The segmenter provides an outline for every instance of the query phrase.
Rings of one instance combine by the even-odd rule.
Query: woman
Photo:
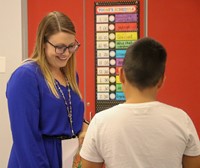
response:
[[[86,127],[83,120],[84,112],[84,106],[78,86],[78,76],[75,69],[75,54],[80,45],[75,36],[76,34],[75,28],[69,17],[60,12],[55,11],[50,13],[44,17],[39,25],[37,33],[36,42],[31,58],[26,61],[19,67],[15,71],[12,75],[7,85],[7,89],[6,94],[7,96],[11,127],[13,139],[13,144],[8,165],[8,168],[62,168],[62,157],[61,140],[68,139],[78,136],[83,137]]]

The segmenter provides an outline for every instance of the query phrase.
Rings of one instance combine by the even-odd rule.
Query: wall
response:
[[[0,139],[0,167],[2,168],[6,168],[12,142],[11,134],[10,130],[9,119],[6,100],[5,94],[6,84],[10,76],[13,71],[20,63],[22,59],[22,29],[21,6],[21,0],[0,0],[0,18],[1,22],[0,31],[0,57],[5,57],[6,59],[6,68],[4,73],[0,72],[0,84],[1,82],[0,89],[0,134],[1,132]]]
[[[166,1],[148,0],[149,7],[149,11],[148,18],[149,22],[148,27],[149,36],[156,38],[164,44],[167,50],[168,54],[168,58],[166,70],[166,80],[164,85],[162,89],[160,90],[159,99],[165,102],[170,104],[181,108],[187,112],[192,119],[197,129],[199,135],[200,137],[200,112],[199,114],[200,105],[199,100],[200,102],[200,72],[199,74],[200,62],[199,38],[200,36],[200,19],[199,21],[200,13],[200,0],[189,0],[191,1],[180,0],[172,1],[174,2]]]

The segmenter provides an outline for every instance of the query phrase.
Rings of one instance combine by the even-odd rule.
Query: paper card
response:
[[[123,92],[116,92],[116,100],[125,100],[125,96]]]
[[[96,24],[96,31],[108,31],[108,24]]]
[[[116,84],[116,91],[118,92],[122,92],[122,84]]]
[[[115,74],[116,73],[116,69],[112,67],[111,69],[110,67],[110,72],[111,74]]]
[[[137,14],[116,14],[115,17],[115,22],[137,22],[138,21],[138,17]]]
[[[96,39],[100,41],[102,41],[100,40],[104,41],[109,39],[109,37],[108,33],[97,33],[96,35]]]
[[[109,75],[109,67],[98,67],[97,70],[97,74],[100,75]]]
[[[116,66],[122,66],[123,64],[123,60],[125,60],[121,58],[117,58],[116,61]]]
[[[118,74],[116,77],[116,83],[121,83],[119,76]]]
[[[116,58],[124,58],[125,56],[126,50],[116,50]]]
[[[108,49],[109,47],[109,42],[107,41],[97,41],[96,46],[97,49]]]
[[[97,15],[96,18],[96,22],[99,23],[108,22],[108,15]]]
[[[137,40],[137,32],[116,32],[116,40]]]
[[[126,49],[135,41],[116,41],[116,49]]]
[[[110,59],[97,59],[97,66],[109,66],[110,61],[108,60]]]
[[[97,100],[109,100],[109,93],[97,93]]]
[[[111,58],[112,57],[115,57],[116,54],[114,50],[111,50],[109,54]]]
[[[115,23],[115,28],[116,26],[115,30],[118,31],[136,31],[137,29],[137,23],[117,23],[116,25]]]
[[[109,58],[109,50],[97,50],[97,57],[100,58]]]
[[[115,59],[111,59],[110,61],[110,65],[113,66],[117,65],[116,64],[116,60]]]
[[[110,95],[110,99],[113,100],[114,100],[116,96],[115,93],[111,93]]]
[[[120,5],[114,6],[115,5],[111,6],[100,6],[96,7],[96,13],[101,14],[106,14],[104,13],[108,14],[121,13],[127,13],[136,12],[136,5]]]
[[[115,83],[116,79],[115,76],[111,76],[109,79],[110,83]]]
[[[98,84],[97,87],[97,91],[100,92],[109,92],[109,85],[105,85],[105,84],[102,85]]]
[[[0,55],[0,73],[2,73],[6,72],[6,57],[1,57]]]
[[[105,84],[109,83],[109,76],[97,76],[97,83],[105,83]]]
[[[74,157],[79,149],[79,143],[78,138],[71,138],[73,139],[68,139],[60,141],[62,142],[62,168],[72,168]]]
[[[116,74],[119,74],[120,70],[122,67],[116,67]]]

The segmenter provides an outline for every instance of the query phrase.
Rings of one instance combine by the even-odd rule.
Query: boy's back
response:
[[[111,168],[182,168],[182,161],[183,153],[192,156],[200,155],[200,148],[195,148],[199,142],[195,129],[190,119],[185,112],[181,110],[156,101],[152,102],[131,104],[121,104],[97,114],[93,119],[90,127],[96,128],[91,131],[88,130],[89,133],[84,141],[85,141],[81,154],[83,158],[88,158],[94,162],[101,162],[105,161],[106,167]],[[184,147],[188,145],[188,149]]]

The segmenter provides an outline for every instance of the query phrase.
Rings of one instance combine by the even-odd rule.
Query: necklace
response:
[[[66,107],[67,114],[70,124],[72,134],[72,138],[75,138],[76,136],[73,129],[73,125],[72,114],[72,108],[71,95],[70,86],[68,80],[67,80],[68,96],[68,103],[65,96],[57,81],[55,81],[56,86],[58,90],[62,96],[63,99]]]

